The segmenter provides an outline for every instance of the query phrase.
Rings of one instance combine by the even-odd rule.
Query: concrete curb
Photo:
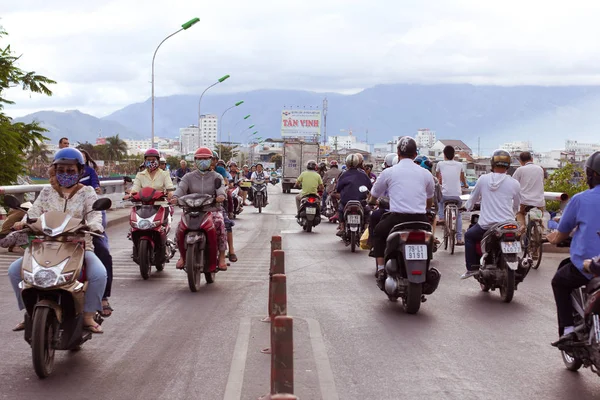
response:
[[[119,210],[115,211],[109,211],[107,214],[107,228],[117,225],[124,222],[128,221],[130,216],[130,210],[127,210],[127,213],[125,214]]]
[[[568,247],[558,247],[555,245],[548,243],[544,243],[543,246],[543,253],[552,253],[569,254],[570,250]]]

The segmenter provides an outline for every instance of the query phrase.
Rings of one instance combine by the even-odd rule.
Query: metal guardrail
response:
[[[550,201],[560,201],[561,196],[565,193],[559,192],[544,192],[544,196],[545,200]],[[470,194],[464,194],[460,196],[460,197],[462,201],[466,201],[470,198]],[[472,191],[472,187],[467,190]]]
[[[102,193],[98,197],[103,197],[110,198],[113,204],[111,208],[120,208],[124,207],[122,199],[124,195],[126,184],[123,179],[118,180],[108,180],[100,181],[100,186],[102,189]],[[39,193],[46,187],[50,187],[50,184],[32,184],[28,185],[22,185],[0,186],[0,194],[10,194],[15,196],[22,202],[24,202],[26,194],[34,194],[34,199],[38,197]]]

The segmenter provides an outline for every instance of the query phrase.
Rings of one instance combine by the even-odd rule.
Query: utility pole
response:
[[[480,137],[478,137],[478,149],[477,156],[480,157],[481,157],[480,148]]]
[[[327,119],[328,105],[328,101],[326,97],[325,97],[323,101],[323,129],[324,127],[323,135],[324,145],[328,144],[327,143]]]

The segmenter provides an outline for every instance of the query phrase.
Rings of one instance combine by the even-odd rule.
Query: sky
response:
[[[8,96],[18,104],[6,108],[10,116],[17,117],[36,111],[77,109],[101,117],[132,103],[144,101],[151,96],[151,60],[157,44],[191,18],[200,17],[199,23],[167,40],[157,53],[155,65],[155,95],[198,94],[224,74],[230,74],[231,78],[211,89],[211,93],[243,91],[268,88],[309,90],[323,92],[354,93],[377,84],[396,83],[461,83],[507,85],[547,85],[600,84],[598,47],[600,2],[593,0],[550,1],[524,0],[311,0],[295,1],[273,0],[166,1],[148,0],[91,1],[71,0],[21,0],[0,4],[0,24],[10,35],[0,40],[2,49],[8,44],[21,58],[18,65],[58,81],[53,87],[54,95],[50,99],[11,88]]]

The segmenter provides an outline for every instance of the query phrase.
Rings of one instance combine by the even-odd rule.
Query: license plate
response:
[[[510,254],[520,253],[521,251],[521,246],[520,242],[516,241],[512,242],[501,242],[501,249],[503,253]]]
[[[405,245],[405,260],[427,260],[427,245]]]
[[[360,219],[361,219],[360,215],[359,215],[352,214],[347,216],[347,223],[352,224],[360,224]]]
[[[306,214],[315,215],[316,213],[316,208],[312,207],[308,207],[307,209],[306,207]]]

